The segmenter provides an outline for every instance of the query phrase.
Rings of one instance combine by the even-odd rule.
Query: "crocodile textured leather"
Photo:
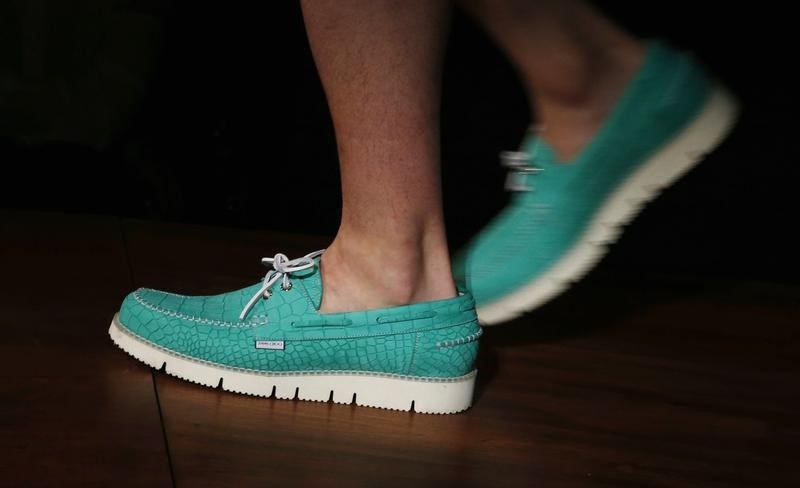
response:
[[[280,374],[298,372],[364,372],[426,378],[450,378],[464,375],[473,370],[481,332],[471,295],[465,291],[455,298],[382,309],[329,314],[318,312],[322,291],[318,264],[314,268],[291,274],[291,289],[283,290],[277,282],[270,298],[260,299],[242,321],[238,316],[252,295],[258,291],[260,284],[215,296],[185,296],[143,288],[135,291],[125,298],[119,314],[119,324],[135,336],[158,347],[198,360],[231,368]],[[283,341],[281,349],[256,348],[256,341]]]

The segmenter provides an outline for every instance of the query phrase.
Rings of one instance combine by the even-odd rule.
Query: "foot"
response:
[[[553,147],[533,133],[525,140],[519,153],[511,153],[509,188],[515,192],[508,207],[479,234],[455,262],[455,273],[475,295],[480,320],[485,325],[503,322],[540,306],[561,293],[590,270],[644,205],[696,164],[726,136],[736,118],[736,104],[726,91],[714,83],[691,58],[656,41],[649,44],[641,67],[589,143],[572,159],[562,162]]]
[[[533,92],[532,96],[535,106],[532,111],[537,113],[541,130],[540,137],[552,148],[559,162],[572,161],[591,140],[598,131],[619,100],[621,95],[639,71],[645,56],[645,46],[640,43],[631,43],[605,51],[601,50],[582,56],[591,56],[589,60],[578,61],[593,67],[580,75],[586,80],[562,92]]]
[[[321,275],[326,289],[320,310],[325,313],[341,312],[398,306],[456,297],[457,293],[452,276],[449,254],[444,237],[433,242],[404,243],[399,239],[377,242],[369,240],[370,236],[353,237],[349,234],[340,232],[321,259]]]
[[[282,253],[263,261],[271,268],[262,282],[239,290],[213,296],[185,296],[143,288],[127,296],[109,328],[111,339],[130,355],[155,368],[165,367],[166,373],[203,385],[241,393],[276,398],[327,401],[402,410],[413,409],[422,413],[455,413],[470,407],[476,372],[474,366],[481,330],[477,322],[473,300],[467,292],[452,298],[396,307],[388,307],[329,314],[320,312],[323,290],[319,264],[322,251],[289,261]]]

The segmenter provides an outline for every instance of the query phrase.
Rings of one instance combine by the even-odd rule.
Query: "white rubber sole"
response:
[[[598,209],[584,233],[575,245],[548,271],[511,294],[494,302],[477,307],[478,318],[482,325],[493,325],[510,320],[540,306],[559,295],[590,271],[607,252],[608,246],[617,240],[623,230],[623,226],[632,221],[649,201],[695,166],[728,135],[738,117],[738,105],[735,99],[723,88],[717,85],[701,113],[677,136],[656,153],[632,175],[628,177]]]
[[[116,345],[136,359],[156,369],[161,369],[173,376],[209,387],[219,387],[226,391],[279,399],[295,399],[322,402],[332,401],[341,404],[351,404],[404,411],[413,410],[418,413],[449,414],[461,412],[471,406],[477,369],[464,376],[449,379],[423,378],[363,372],[327,372],[323,373],[291,372],[277,374],[229,367],[191,358],[168,350],[135,335],[119,323],[117,314],[109,327],[109,335]]]

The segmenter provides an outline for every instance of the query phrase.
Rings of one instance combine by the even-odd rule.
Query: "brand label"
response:
[[[263,349],[280,350],[284,350],[284,341],[260,340],[256,340],[255,345],[256,349]]]

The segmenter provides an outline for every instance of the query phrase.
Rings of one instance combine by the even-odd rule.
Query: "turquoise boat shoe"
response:
[[[212,296],[186,296],[143,288],[128,294],[108,330],[114,343],[135,358],[154,368],[164,368],[167,373],[189,381],[234,392],[275,398],[326,401],[425,413],[447,414],[463,411],[471,405],[476,374],[475,363],[481,334],[472,297],[467,291],[454,298],[381,309],[331,314],[319,312],[323,291],[318,259],[323,251],[318,251],[290,261],[283,253],[261,260],[270,267],[262,282],[233,292]]]
[[[701,161],[730,131],[737,117],[738,104],[726,90],[711,78],[691,56],[678,51],[660,41],[649,41],[642,65],[597,133],[577,157],[570,161],[559,162],[554,151],[535,130],[523,141],[519,151],[501,153],[501,159],[510,169],[506,187],[513,192],[509,205],[453,260],[456,277],[475,297],[479,319],[483,325],[492,325],[512,319],[549,301],[585,275],[603,256],[622,231],[647,203]]]

